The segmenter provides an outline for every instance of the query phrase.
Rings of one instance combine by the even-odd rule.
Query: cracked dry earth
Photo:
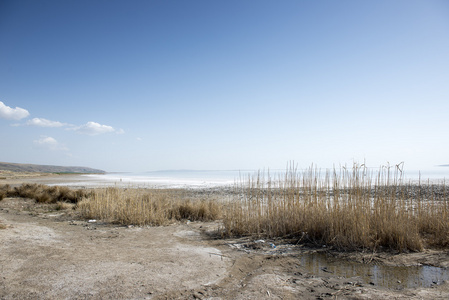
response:
[[[54,211],[48,206],[41,206],[28,199],[7,198],[0,202],[0,299],[405,299],[448,299],[449,287],[447,283],[430,288],[392,290],[361,283],[358,278],[344,278],[333,275],[319,276],[307,273],[295,255],[266,255],[262,253],[239,251],[229,246],[230,242],[213,238],[211,233],[218,228],[219,223],[203,223],[175,224],[163,227],[128,227],[80,220],[72,210]]]

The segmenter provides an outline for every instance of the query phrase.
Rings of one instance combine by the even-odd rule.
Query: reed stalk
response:
[[[365,165],[354,164],[352,168],[343,167],[339,170],[334,169],[323,174],[313,166],[301,173],[293,166],[289,166],[285,174],[276,178],[260,173],[239,185],[240,194],[226,209],[224,216],[224,236],[253,236],[271,238],[279,238],[286,237],[302,239],[318,245],[331,246],[341,250],[389,248],[400,251],[421,251],[425,246],[446,247],[449,242],[449,205],[445,185],[413,185],[404,183],[401,165],[381,167],[377,174],[371,173]]]

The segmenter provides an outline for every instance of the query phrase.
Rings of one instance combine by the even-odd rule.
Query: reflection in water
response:
[[[309,253],[303,254],[300,258],[301,266],[309,273],[317,275],[321,275],[331,274],[348,278],[357,276],[361,278],[364,282],[388,288],[394,288],[399,289],[404,288],[425,287],[429,287],[435,284],[439,284],[446,280],[449,280],[449,270],[447,269],[429,266],[412,266],[406,267],[388,266],[369,264],[365,264],[332,259],[321,253]]]

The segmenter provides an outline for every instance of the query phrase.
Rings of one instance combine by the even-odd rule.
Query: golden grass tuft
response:
[[[147,225],[164,225],[176,220],[205,221],[215,220],[220,217],[221,208],[219,203],[215,201],[202,199],[192,199],[172,190],[140,189],[124,189],[113,187],[112,188],[96,189],[89,197],[78,203],[77,207],[84,218],[99,219],[122,224]]]

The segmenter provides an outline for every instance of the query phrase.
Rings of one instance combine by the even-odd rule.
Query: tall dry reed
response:
[[[300,173],[292,165],[283,176],[272,178],[269,173],[260,173],[239,185],[239,196],[227,208],[224,218],[224,236],[254,235],[267,238],[290,237],[318,244],[332,246],[341,250],[389,248],[401,251],[407,250],[418,251],[429,245],[436,247],[447,246],[449,242],[449,214],[448,199],[444,185],[419,185],[405,184],[402,175],[402,165],[382,167],[376,175],[363,165],[355,164],[351,169],[343,168],[322,173],[314,167]]]

